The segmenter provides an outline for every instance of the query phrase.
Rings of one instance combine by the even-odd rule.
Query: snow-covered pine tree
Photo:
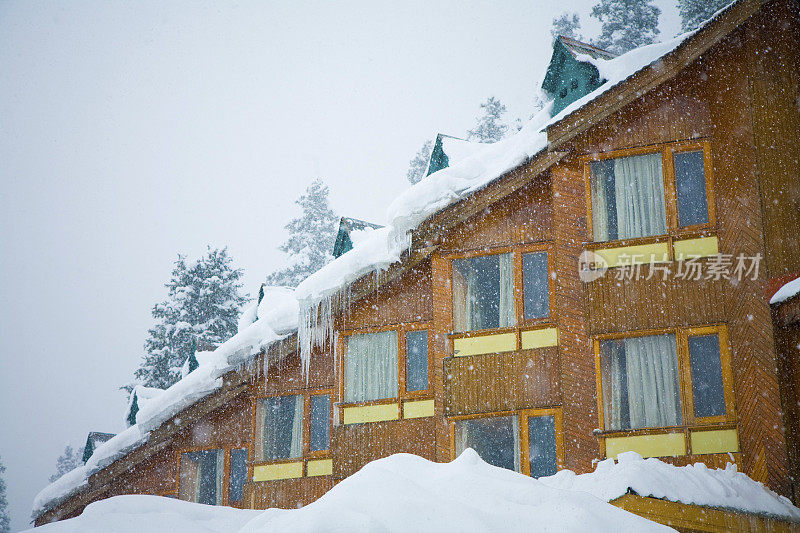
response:
[[[560,36],[564,36],[581,41],[583,40],[580,31],[581,26],[579,14],[575,13],[563,12],[560,16],[554,18],[552,22],[551,34],[553,42]]]
[[[716,12],[733,1],[731,0],[678,0],[678,7],[682,22],[681,28],[683,32],[694,30],[711,17]]]
[[[506,134],[508,130],[508,126],[503,122],[502,117],[506,111],[506,107],[496,97],[490,96],[485,103],[480,104],[483,114],[477,118],[477,123],[475,129],[468,131],[467,139],[483,143],[493,143],[502,139]]]
[[[336,237],[338,218],[330,207],[328,200],[329,189],[321,179],[315,179],[296,202],[302,209],[302,215],[290,221],[285,227],[289,233],[287,240],[280,246],[280,250],[288,254],[290,263],[287,267],[269,274],[266,279],[266,284],[274,286],[296,286],[307,277],[318,270],[332,259],[332,249]]]
[[[416,154],[410,161],[407,173],[407,178],[413,185],[425,177],[431,153],[433,148],[433,144],[431,140],[427,140]]]
[[[83,457],[84,449],[82,446],[75,450],[69,443],[65,448],[63,453],[58,457],[56,465],[56,470],[54,474],[50,476],[49,481],[52,483],[67,473],[73,470],[82,464],[83,464]]]
[[[2,462],[2,458],[0,458],[0,533],[10,533],[10,514],[8,509],[7,490],[5,479],[5,471],[6,469]]]
[[[157,323],[149,330],[145,345],[145,355],[135,375],[139,383],[146,386],[165,389],[181,378],[181,367],[197,344],[219,344],[236,334],[239,310],[249,298],[241,293],[243,270],[234,267],[226,248],[213,249],[209,246],[205,255],[195,262],[187,262],[185,256],[179,255],[175,262],[170,281],[166,285],[169,298],[153,307],[152,314]]]
[[[655,42],[656,36],[660,33],[657,27],[660,9],[652,4],[652,0],[602,0],[592,8],[591,16],[597,18],[602,24],[601,33],[598,39],[592,43],[597,46],[618,54],[624,53],[635,48]]]

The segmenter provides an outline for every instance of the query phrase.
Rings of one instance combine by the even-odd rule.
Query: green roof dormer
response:
[[[353,248],[354,242],[358,240],[358,235],[366,231],[380,228],[382,226],[361,220],[347,217],[341,217],[336,239],[334,244],[333,253],[334,258],[337,258]]]
[[[593,91],[605,82],[601,77],[596,66],[586,61],[580,61],[576,58],[582,54],[595,59],[608,60],[614,58],[614,54],[588,44],[560,35],[553,44],[553,54],[541,88],[554,100],[551,116],[554,116],[572,103]]]

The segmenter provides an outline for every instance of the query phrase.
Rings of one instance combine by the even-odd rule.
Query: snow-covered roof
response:
[[[615,54],[587,43],[585,43],[569,37],[561,35],[558,38],[567,50],[575,57],[579,55],[588,55],[595,58],[611,59],[617,55]]]
[[[240,332],[211,352],[198,352],[199,367],[166,390],[143,388],[149,397],[141,403],[136,417],[137,423],[99,446],[85,464],[66,474],[45,488],[35,497],[33,505],[33,517],[37,516],[85,487],[90,476],[147,442],[150,432],[183,410],[222,387],[224,375],[250,360],[254,356],[274,342],[284,338],[296,329],[298,313],[297,301],[291,288],[266,288],[264,297],[256,310],[254,320],[248,325],[240,324]]]
[[[735,465],[729,463],[725,469],[711,469],[702,463],[679,467],[671,465],[654,458],[643,459],[637,452],[626,452],[618,454],[618,460],[608,459],[598,463],[594,472],[577,475],[569,470],[563,470],[550,477],[540,478],[541,482],[554,488],[587,492],[605,501],[612,501],[624,495],[630,490],[641,496],[649,496],[681,503],[733,510],[741,512],[778,517],[800,523],[800,510],[786,498],[775,493],[738,470]]]
[[[772,305],[781,303],[799,294],[800,294],[800,276],[798,278],[788,282],[779,288],[771,298],[769,302]]]
[[[448,135],[439,133],[435,138],[434,145],[429,156],[428,162],[426,166],[425,177],[442,168],[441,159],[442,154],[447,157],[447,166],[451,166],[457,162],[462,160],[474,153],[482,147],[482,143],[474,142]],[[441,154],[437,153],[441,150]]]

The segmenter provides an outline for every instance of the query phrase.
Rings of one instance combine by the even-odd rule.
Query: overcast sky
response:
[[[285,258],[275,249],[285,237],[282,226],[297,213],[293,202],[314,177],[321,177],[330,185],[332,206],[338,213],[382,223],[385,206],[406,186],[407,163],[424,141],[439,132],[460,136],[473,125],[481,102],[493,94],[509,107],[509,120],[530,115],[533,94],[550,57],[550,21],[565,9],[579,11],[589,37],[600,28],[587,14],[595,0],[448,2],[337,2],[69,1],[0,1],[0,270],[2,277],[0,380],[0,456],[6,466],[13,531],[27,526],[33,496],[44,487],[65,444],[81,445],[89,431],[121,431],[126,397],[117,388],[129,381],[140,359],[153,304],[166,296],[164,286],[178,251],[196,258],[207,245],[228,246],[236,264],[245,269],[247,290],[254,294],[262,278]],[[680,27],[673,0],[660,0],[662,38],[672,37]]]

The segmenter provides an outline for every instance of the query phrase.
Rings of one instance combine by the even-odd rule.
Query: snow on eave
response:
[[[778,304],[788,300],[800,294],[800,277],[788,282],[779,288],[771,298],[769,302],[770,305]]]
[[[587,492],[603,500],[611,502],[631,491],[640,496],[657,498],[682,503],[789,520],[793,522],[800,522],[800,510],[786,498],[775,493],[761,483],[738,471],[735,465],[729,463],[725,469],[710,469],[702,462],[680,467],[666,463],[656,458],[643,459],[637,452],[618,453],[618,460],[608,459],[598,463],[594,472],[579,475],[565,469],[550,477],[538,478],[542,483],[555,488]]]
[[[275,321],[286,331],[287,323],[281,316],[270,315],[258,319],[211,352],[204,354],[201,366],[171,386],[142,404],[137,414],[137,423],[97,447],[87,463],[66,474],[40,491],[34,499],[32,515],[34,520],[87,487],[89,477],[147,443],[150,433],[172,417],[221,388],[224,375],[244,364],[273,344],[290,336],[294,331],[278,334],[271,327],[270,319]],[[296,317],[296,305],[278,302],[277,306],[293,309]]]

